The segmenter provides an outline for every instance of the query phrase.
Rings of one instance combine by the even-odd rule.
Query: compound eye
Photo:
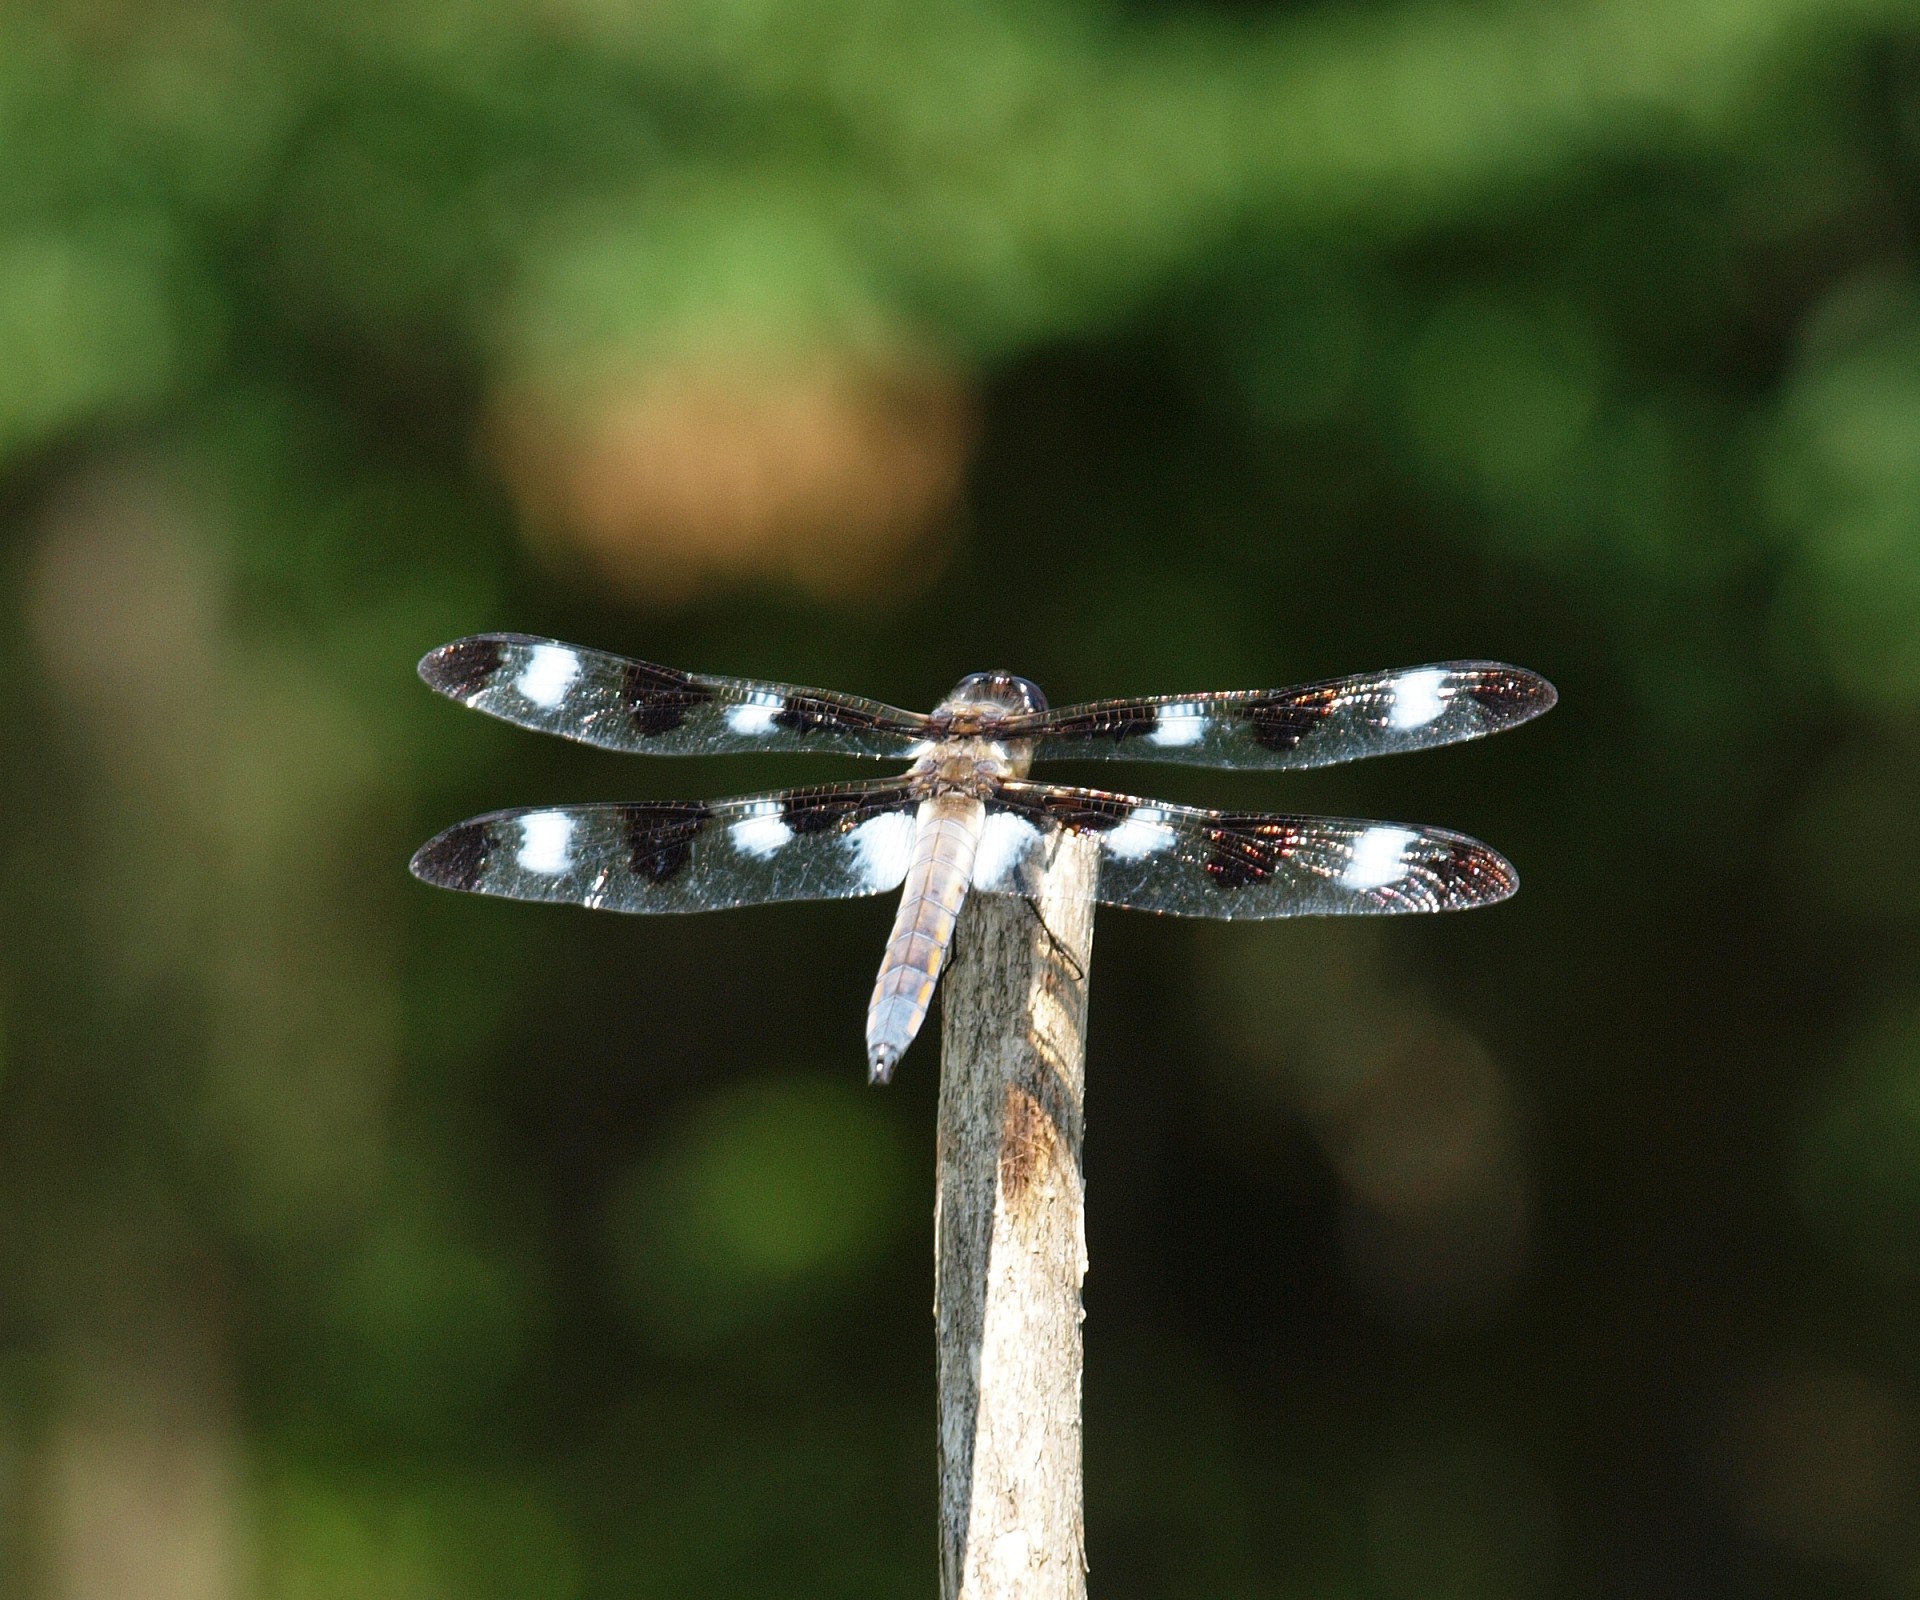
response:
[[[956,699],[977,703],[984,702],[998,706],[1009,712],[1024,713],[1044,710],[1047,704],[1044,694],[1029,680],[1007,672],[984,672],[968,675],[955,690]]]
[[[1011,698],[1023,712],[1034,713],[1046,710],[1048,702],[1045,695],[1035,683],[1023,677],[1009,675],[1008,684]]]

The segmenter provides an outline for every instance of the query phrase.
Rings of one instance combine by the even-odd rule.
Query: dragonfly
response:
[[[903,891],[866,1017],[869,1078],[884,1084],[924,1021],[968,894],[1032,895],[1059,842],[1069,834],[1097,840],[1096,903],[1156,913],[1222,919],[1453,911],[1501,902],[1518,889],[1514,867],[1486,844],[1446,828],[1197,807],[1030,779],[1036,760],[1122,759],[1239,769],[1302,769],[1472,740],[1522,724],[1555,705],[1555,688],[1536,673],[1492,661],[1454,661],[1269,690],[1103,700],[1052,710],[1037,684],[1007,671],[971,673],[928,715],[847,694],[750,679],[692,674],[546,638],[497,632],[459,639],[426,654],[418,669],[430,688],[503,721],[611,751],[667,755],[810,751],[910,763],[902,774],[723,799],[512,808],[462,821],[424,844],[410,864],[417,879],[457,891],[634,913],[696,912],[770,902],[824,900]]]

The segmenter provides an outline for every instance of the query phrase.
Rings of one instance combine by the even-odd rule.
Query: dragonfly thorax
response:
[[[1031,752],[1025,741],[1016,746],[987,738],[962,737],[946,740],[919,757],[907,776],[923,796],[955,794],[986,798],[1004,778],[1025,776],[1031,761]]]

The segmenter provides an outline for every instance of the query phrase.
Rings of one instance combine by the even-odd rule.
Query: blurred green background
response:
[[[411,674],[425,648],[484,627],[545,632],[688,668],[819,683],[925,708],[967,670],[1007,665],[1064,699],[1283,683],[1453,656],[1502,656],[1552,676],[1564,703],[1546,722],[1489,744],[1287,779],[1111,767],[1075,775],[1184,800],[1447,823],[1510,853],[1527,886],[1495,912],[1407,923],[1208,926],[1104,914],[1097,934],[1090,1064],[1087,1481],[1095,1595],[1411,1600],[1920,1595],[1920,9],[1888,0],[403,0],[43,0],[0,5],[0,644],[5,670],[0,1019],[0,1593],[29,1600],[591,1600],[619,1596],[909,1596],[933,1592],[932,1036],[884,1094],[863,1087],[862,1014],[892,907],[878,900],[647,922],[431,893],[403,871],[417,842],[472,811],[551,800],[710,796],[866,772],[829,761],[626,762],[513,731],[438,701]]]

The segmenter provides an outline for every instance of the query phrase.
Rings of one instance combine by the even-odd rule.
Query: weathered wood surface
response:
[[[938,1347],[941,1592],[943,1600],[1082,1600],[1086,1591],[1081,1457],[1082,1283],[1086,1268],[1082,1164],[1084,1046],[1097,848],[1091,838],[1065,837],[1033,907],[1009,895],[972,895],[960,921],[942,996],[943,1059],[938,1118],[935,1315]]]

